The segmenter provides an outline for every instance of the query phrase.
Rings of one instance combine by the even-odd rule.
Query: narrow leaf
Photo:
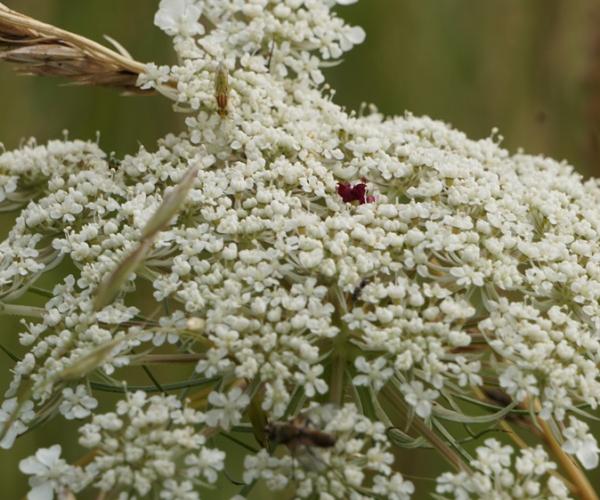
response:
[[[433,405],[433,413],[435,416],[445,420],[468,424],[482,424],[494,422],[502,418],[512,411],[516,404],[515,401],[501,410],[490,415],[476,416],[469,416],[446,408],[439,405]]]
[[[96,290],[94,300],[94,310],[98,311],[111,304],[123,286],[127,281],[131,275],[143,261],[151,248],[152,242],[151,238],[143,241],[117,265],[114,271],[104,278]]]
[[[141,238],[144,240],[153,237],[166,226],[171,219],[175,216],[183,204],[188,193],[192,187],[195,178],[198,172],[198,168],[194,166],[190,167],[176,187],[175,187],[165,195],[161,204],[157,211],[151,217],[146,224],[142,232]]]

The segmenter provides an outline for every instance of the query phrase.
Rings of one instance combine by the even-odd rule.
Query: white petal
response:
[[[346,34],[347,39],[356,45],[363,43],[366,38],[366,33],[363,28],[359,27],[360,26],[355,26],[350,29]]]
[[[588,447],[584,446],[579,449],[576,456],[579,460],[585,469],[590,470],[595,468],[598,466],[599,460],[598,451]]]
[[[4,437],[0,442],[0,448],[7,449],[11,449],[18,434],[18,428],[13,424],[7,432],[6,430]]]
[[[61,453],[61,446],[57,444],[49,448],[42,448],[38,450],[35,455],[37,459],[41,463],[47,466],[51,466],[55,464]]]
[[[24,459],[20,461],[19,466],[19,470],[25,474],[34,474],[36,475],[45,473],[47,471],[47,467],[42,464],[33,456]]]
[[[52,500],[54,497],[54,488],[50,482],[46,482],[33,488],[30,491],[27,496],[27,500]]]

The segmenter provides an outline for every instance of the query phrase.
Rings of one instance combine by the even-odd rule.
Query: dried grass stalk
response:
[[[144,71],[144,64],[133,59],[120,47],[120,53],[86,38],[42,22],[12,10],[0,2],[0,59],[14,64],[18,72],[31,75],[57,76],[66,78],[76,84],[116,87],[128,93],[149,93],[136,87],[137,76]]]

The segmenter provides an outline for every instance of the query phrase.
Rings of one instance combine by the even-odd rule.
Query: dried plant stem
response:
[[[538,418],[538,423],[545,441],[552,453],[562,466],[565,471],[572,481],[575,486],[576,492],[582,500],[600,500],[594,490],[585,474],[576,463],[562,448],[560,444],[556,439],[549,425],[545,420]],[[535,406],[536,412],[540,412],[541,408],[539,401],[535,401]]]
[[[522,449],[528,448],[529,446],[514,430],[510,424],[504,419],[503,419],[498,422],[498,426],[502,429],[517,446]],[[560,479],[569,489],[572,494],[576,494],[578,490],[577,486],[556,471],[551,471],[550,473]],[[473,386],[472,389],[477,398],[482,401],[486,401],[486,397],[482,390],[479,387]]]
[[[136,86],[137,77],[145,70],[145,65],[133,59],[123,50],[119,53],[87,38],[39,21],[21,13],[11,10],[0,2],[0,59],[15,64],[18,71],[24,74],[65,77],[78,84],[109,86],[116,87],[130,93],[149,93]]]
[[[98,448],[94,448],[75,462],[74,465],[81,466],[85,466],[92,462],[97,455],[98,457],[100,451]]]
[[[526,442],[513,430],[511,426],[507,421],[503,419],[498,422],[499,426],[510,438],[519,448],[527,448],[528,446]],[[478,399],[485,402],[487,399],[484,393],[479,387],[473,386],[472,389],[474,393]]]

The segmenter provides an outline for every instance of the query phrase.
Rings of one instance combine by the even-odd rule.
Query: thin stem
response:
[[[498,423],[499,426],[510,438],[519,448],[528,448],[527,443],[514,431],[510,425],[505,419],[501,419]],[[486,399],[485,395],[479,387],[473,386],[472,389],[478,399],[485,401]]]
[[[88,452],[88,453],[77,460],[74,465],[81,467],[84,467],[93,461],[96,456],[99,455],[99,449],[95,448]]]
[[[543,437],[548,446],[555,457],[560,463],[574,484],[577,492],[582,500],[599,500],[598,496],[591,485],[587,477],[572,458],[563,450],[560,444],[555,437],[548,423],[543,419],[538,417],[537,420],[542,432]],[[541,405],[537,399],[535,403],[536,412],[541,411]]]
[[[45,309],[38,307],[21,305],[13,304],[6,304],[0,302],[0,315],[24,316],[27,317],[42,318],[46,312]]]
[[[32,293],[48,298],[52,298],[54,297],[53,293],[49,290],[34,286],[32,286],[27,289],[28,292]]]
[[[196,409],[204,409],[208,404],[208,396],[212,391],[214,387],[206,387],[190,395],[188,399],[188,403],[189,407]]]
[[[131,361],[130,365],[148,364],[183,363],[195,363],[205,355],[194,353],[187,354],[181,353],[183,354],[156,354],[144,355],[134,359]]]
[[[9,358],[15,362],[15,363],[20,361],[20,358],[7,349],[4,345],[0,344],[0,350],[2,350]]]
[[[330,388],[330,402],[338,406],[341,406],[343,402],[345,370],[346,359],[344,353],[337,353],[332,356]]]
[[[92,389],[105,392],[122,393],[132,392],[139,390],[150,393],[157,392],[163,392],[174,391],[191,387],[197,387],[213,383],[219,380],[218,378],[213,378],[211,379],[191,380],[168,384],[162,384],[162,390],[153,385],[149,386],[133,385],[124,386],[118,385],[113,385],[97,382],[89,382]]]
[[[416,429],[418,433],[426,439],[457,471],[461,471],[470,472],[470,468],[459,455],[431,429],[426,424],[421,418],[414,416],[411,421],[411,425]],[[382,389],[381,394],[392,404],[395,409],[399,410],[403,417],[407,417],[406,406],[405,402],[393,385],[388,384]]]
[[[336,318],[336,323],[339,329],[339,333],[334,339],[331,357],[331,367],[330,390],[329,394],[330,398],[330,402],[338,406],[343,405],[346,366],[348,359],[348,344],[350,337],[350,333],[347,326],[338,314]],[[338,297],[338,300],[341,305],[342,299]]]
[[[238,445],[253,453],[257,453],[259,451],[258,450],[239,439],[236,438],[230,434],[225,432],[221,432],[220,435]]]
[[[142,365],[142,367],[144,371],[148,377],[154,384],[160,392],[165,393],[166,391],[151,371],[146,365]]]

